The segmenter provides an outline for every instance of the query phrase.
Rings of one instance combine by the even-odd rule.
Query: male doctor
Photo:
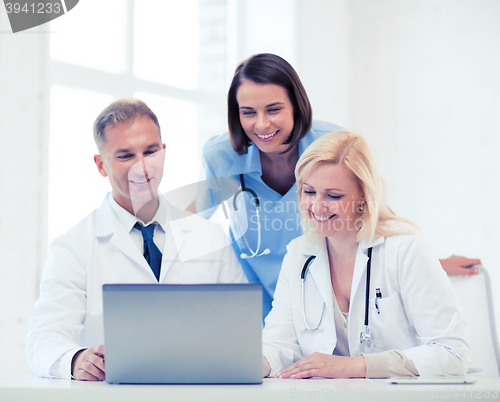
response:
[[[157,117],[144,102],[134,99],[119,99],[103,110],[94,123],[94,138],[100,153],[93,158],[100,174],[109,179],[112,191],[106,195],[100,207],[51,244],[45,268],[41,280],[40,293],[29,328],[26,350],[31,368],[38,376],[85,380],[105,380],[103,319],[102,314],[102,285],[108,283],[187,283],[246,282],[245,276],[230,246],[224,247],[227,242],[222,231],[210,222],[174,208],[157,192],[163,173],[165,146],[162,142]]]

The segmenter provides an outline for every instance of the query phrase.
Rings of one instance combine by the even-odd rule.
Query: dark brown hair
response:
[[[242,128],[239,115],[239,107],[236,97],[237,92],[243,80],[248,80],[258,84],[273,84],[284,88],[293,107],[294,119],[294,126],[291,134],[284,144],[290,144],[284,153],[292,150],[311,128],[312,120],[312,109],[305,90],[297,73],[287,61],[277,55],[266,53],[254,55],[240,63],[235,72],[228,94],[227,102],[228,106],[228,126],[230,139],[233,149],[240,155],[246,154],[251,142]]]
[[[104,109],[95,120],[93,127],[94,139],[100,154],[103,152],[105,141],[105,134],[104,132],[106,127],[112,127],[132,121],[139,116],[148,116],[157,125],[161,135],[160,126],[157,117],[147,105],[141,100],[133,98],[122,98],[113,102]]]

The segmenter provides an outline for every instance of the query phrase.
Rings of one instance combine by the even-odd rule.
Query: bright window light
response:
[[[138,92],[135,96],[147,103],[150,108],[155,112],[159,120],[163,141],[166,145],[165,158],[165,169],[162,182],[160,189],[161,192],[167,192],[197,181],[200,175],[201,163],[201,159],[197,153],[197,107],[193,103],[146,93]]]
[[[199,33],[198,0],[151,0],[147,1],[136,1],[134,11],[134,73],[136,77],[164,84],[186,89],[195,89],[198,84],[199,46]]]
[[[79,2],[75,8],[62,18],[58,18],[51,22],[50,55],[55,60],[114,73],[122,72],[124,68],[125,26],[125,8],[126,2],[122,0],[85,0]]]
[[[93,141],[92,124],[99,113],[111,102],[121,97],[136,97],[145,101],[158,116],[166,149],[165,171],[160,191],[165,194],[198,181],[202,172],[200,151],[206,139],[225,130],[226,0],[84,0],[64,18],[55,19],[51,26],[50,47],[50,108],[49,241],[64,233],[100,205],[106,192],[111,190],[108,180],[99,175],[92,157],[97,151]],[[195,193],[188,203],[178,202],[176,206],[185,207],[194,199]]]
[[[113,101],[112,97],[105,95],[63,87],[55,86],[51,90],[51,120],[49,154],[49,241],[62,234],[81,220],[91,211],[99,206],[106,192],[110,190],[108,180],[100,175],[92,158],[98,152],[93,139],[92,123],[104,107]],[[64,113],[59,112],[64,109]]]

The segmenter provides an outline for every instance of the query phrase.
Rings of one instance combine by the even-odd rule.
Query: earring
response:
[[[362,201],[359,206],[358,208],[358,212],[361,213],[363,213],[365,210],[365,205],[366,205],[365,201]]]

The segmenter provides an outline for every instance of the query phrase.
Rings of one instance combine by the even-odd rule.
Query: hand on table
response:
[[[480,259],[472,259],[461,256],[453,255],[448,258],[440,261],[441,264],[446,273],[450,276],[455,276],[474,275],[480,272],[477,268],[466,268],[467,266],[476,265],[481,265]]]
[[[313,377],[336,378],[365,378],[366,374],[366,364],[363,356],[352,357],[336,356],[316,352],[303,358],[287,368],[281,371],[278,375],[279,378],[308,378]]]
[[[76,380],[91,381],[101,381],[105,380],[105,371],[104,356],[105,350],[103,344],[98,346],[94,346],[79,352],[73,359],[72,368],[72,375]]]
[[[264,378],[269,376],[271,372],[271,368],[268,363],[266,358],[263,355],[262,358],[262,377]]]

